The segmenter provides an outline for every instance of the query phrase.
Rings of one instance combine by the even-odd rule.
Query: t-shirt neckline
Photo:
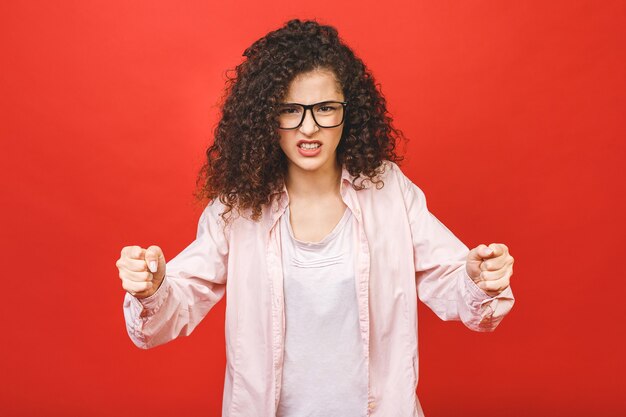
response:
[[[350,210],[347,205],[341,218],[331,231],[321,240],[316,242],[304,241],[297,239],[294,234],[291,226],[290,217],[290,210],[288,204],[285,211],[287,227],[290,236],[293,241],[300,246],[309,247],[321,247],[328,244],[331,241],[338,235],[350,216]]]

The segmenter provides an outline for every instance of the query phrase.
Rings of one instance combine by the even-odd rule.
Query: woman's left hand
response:
[[[468,253],[466,266],[468,275],[485,293],[491,296],[496,296],[506,289],[510,283],[510,278],[513,273],[513,267],[514,259],[509,253],[508,247],[503,244],[493,243],[488,246],[482,244],[476,247]]]

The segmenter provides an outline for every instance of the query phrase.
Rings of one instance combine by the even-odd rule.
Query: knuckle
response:
[[[132,264],[131,264],[130,268],[133,272],[140,273],[147,271],[147,266],[145,262],[136,260],[133,260]]]
[[[154,252],[158,252],[157,253],[161,251],[161,248],[159,246],[155,245],[152,245],[148,247],[147,250],[150,250]]]
[[[135,245],[131,247],[130,256],[131,258],[136,259],[140,257],[142,249],[141,247]]]

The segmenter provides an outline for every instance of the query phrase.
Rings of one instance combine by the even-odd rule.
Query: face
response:
[[[280,145],[288,160],[288,172],[293,173],[295,169],[312,173],[333,172],[338,169],[336,162],[336,150],[340,140],[345,122],[334,128],[321,128],[315,122],[311,113],[312,109],[306,111],[304,120],[298,129],[286,130],[279,129],[280,139]],[[283,102],[287,103],[312,104],[327,101],[344,101],[344,96],[333,72],[326,70],[315,70],[297,76],[291,83]],[[322,114],[325,109],[321,109],[318,114]],[[321,120],[321,115],[317,120]]]

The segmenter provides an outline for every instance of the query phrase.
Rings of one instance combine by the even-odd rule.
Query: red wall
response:
[[[135,348],[126,334],[122,312],[123,293],[114,263],[122,246],[160,244],[170,259],[193,239],[200,209],[191,200],[195,177],[214,126],[227,68],[235,67],[249,43],[293,17],[312,18],[334,25],[367,63],[382,86],[398,126],[410,139],[404,171],[425,190],[431,210],[469,246],[504,241],[516,259],[513,287],[518,303],[494,334],[473,333],[458,323],[444,323],[420,306],[420,397],[428,416],[469,416],[626,415],[624,333],[626,279],[622,270],[625,202],[624,177],[626,118],[626,3],[622,1],[498,1],[274,2],[270,6],[244,0],[238,6],[206,1],[95,1],[3,2],[0,8],[0,124],[2,296],[0,300],[2,335],[0,362],[0,414],[4,416],[172,416],[219,416],[224,374],[223,302],[214,309],[192,336],[146,352]]]

